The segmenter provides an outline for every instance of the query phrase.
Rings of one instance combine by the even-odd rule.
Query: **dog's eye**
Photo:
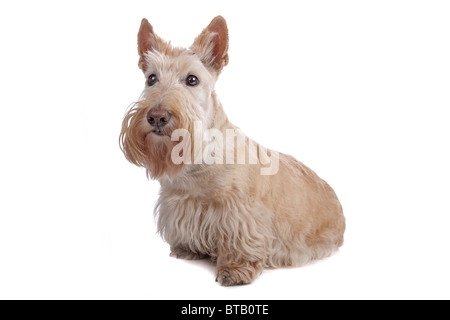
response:
[[[148,79],[148,85],[151,86],[152,86],[158,82],[158,79],[156,75],[154,74],[153,74],[149,76]]]
[[[189,75],[186,80],[186,84],[189,86],[197,86],[199,83],[199,81],[197,77],[193,75]]]

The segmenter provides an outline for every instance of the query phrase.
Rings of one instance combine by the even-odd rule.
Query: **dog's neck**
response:
[[[223,132],[227,129],[233,129],[234,127],[229,120],[219,100],[214,90],[211,96],[211,101],[213,105],[214,115],[213,114],[212,124],[211,128],[217,129]]]
[[[158,179],[162,187],[165,188],[175,189],[189,191],[189,193],[195,193],[195,189],[196,181],[202,181],[208,176],[215,165],[195,164],[186,164],[181,173],[176,176],[171,178],[166,175],[163,176]],[[229,120],[214,90],[211,96],[212,109],[213,111],[211,122],[208,129],[216,129],[220,131],[225,135],[225,131],[228,129],[237,129]],[[202,187],[199,192],[204,194],[204,190]]]

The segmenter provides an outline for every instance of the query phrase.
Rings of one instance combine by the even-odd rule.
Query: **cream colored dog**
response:
[[[143,18],[138,36],[139,66],[145,74],[146,85],[139,102],[132,104],[123,121],[120,139],[122,151],[131,163],[146,168],[148,176],[159,181],[161,185],[160,197],[155,210],[158,220],[158,231],[171,248],[171,255],[178,258],[195,259],[209,257],[216,262],[217,281],[225,286],[251,283],[266,268],[302,265],[312,260],[327,257],[343,243],[345,220],[340,203],[332,188],[309,168],[290,156],[265,149],[248,139],[228,119],[214,91],[214,87],[222,68],[228,64],[228,32],[225,20],[218,15],[196,39],[189,49],[173,47],[156,35],[148,21]]]

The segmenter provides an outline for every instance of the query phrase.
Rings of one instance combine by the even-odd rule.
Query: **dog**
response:
[[[343,244],[345,222],[342,207],[333,189],[313,171],[291,156],[267,149],[247,138],[227,117],[214,89],[216,81],[229,60],[228,51],[229,43],[227,23],[223,17],[217,15],[187,49],[173,46],[158,36],[149,22],[143,18],[138,34],[139,68],[144,72],[146,84],[139,101],[129,107],[123,120],[119,146],[129,162],[145,169],[149,178],[158,180],[161,186],[160,195],[155,208],[158,234],[170,245],[171,256],[186,259],[210,258],[215,264],[216,281],[224,287],[252,283],[265,268],[301,266],[313,260],[328,257]]]

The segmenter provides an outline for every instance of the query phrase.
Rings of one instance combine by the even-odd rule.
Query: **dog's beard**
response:
[[[166,127],[162,128],[161,134],[156,134],[149,125],[147,121],[147,113],[149,108],[145,106],[143,102],[138,102],[131,105],[123,120],[120,138],[120,145],[123,152],[128,161],[140,167],[146,168],[148,177],[154,179],[159,178],[165,175],[172,178],[179,174],[183,168],[183,163],[179,164],[174,164],[171,157],[172,149],[179,141],[171,141],[171,134],[178,125],[177,114],[174,120]]]

